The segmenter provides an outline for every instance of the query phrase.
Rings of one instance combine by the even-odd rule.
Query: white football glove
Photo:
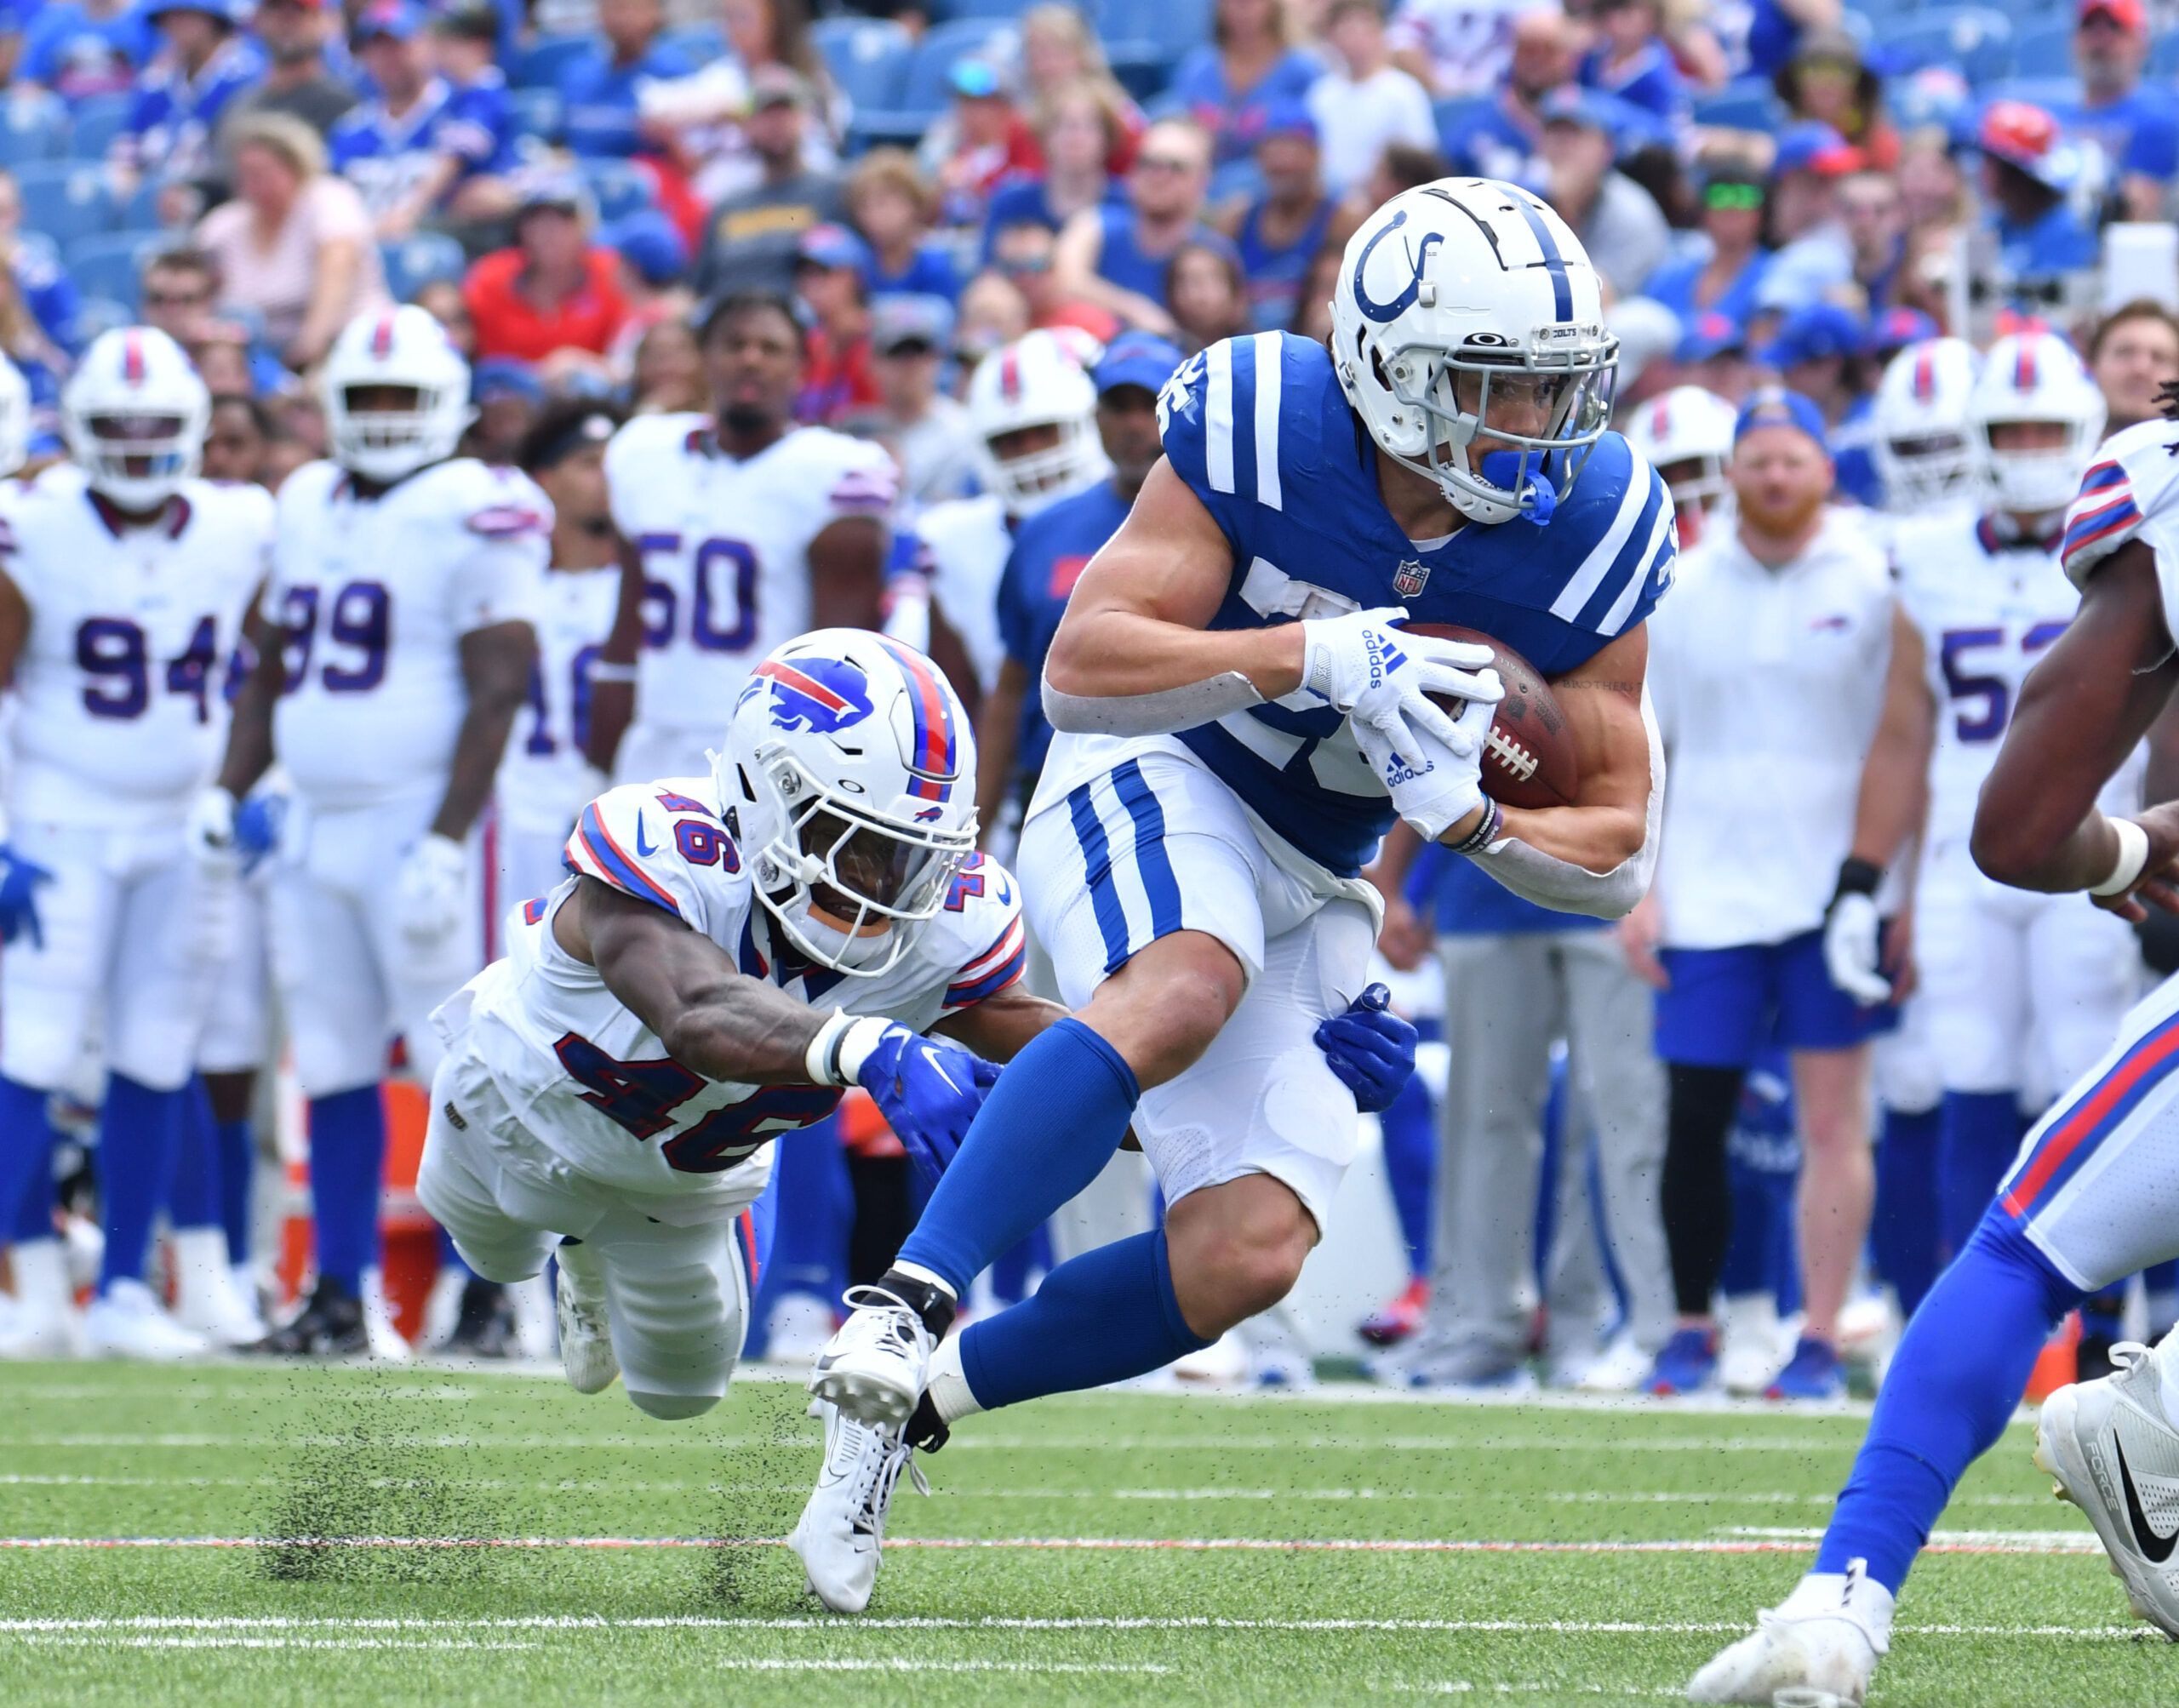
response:
[[[1404,607],[1387,607],[1349,613],[1335,618],[1305,621],[1302,686],[1350,717],[1358,729],[1372,728],[1412,770],[1421,774],[1429,763],[1417,735],[1428,734],[1450,749],[1459,745],[1453,717],[1427,698],[1431,692],[1491,705],[1503,697],[1502,683],[1490,665],[1495,655],[1489,647],[1399,633],[1393,626],[1408,617]]]
[[[234,840],[234,822],[237,803],[226,788],[214,785],[201,789],[192,803],[185,827],[186,846],[199,866],[213,871],[231,871],[238,868],[240,856]]]
[[[403,860],[397,883],[397,911],[401,931],[413,943],[426,945],[443,939],[457,926],[466,896],[467,855],[462,843],[434,832],[425,837]]]
[[[1880,971],[1881,921],[1873,895],[1846,890],[1835,896],[1826,916],[1823,945],[1827,969],[1833,983],[1860,1005],[1873,1006],[1890,1002],[1893,995],[1891,984]]]
[[[1449,743],[1418,731],[1410,734],[1422,757],[1417,766],[1397,751],[1384,731],[1357,723],[1357,736],[1363,752],[1389,791],[1396,813],[1427,840],[1434,841],[1483,803],[1479,770],[1484,742],[1494,713],[1494,702],[1477,700],[1465,705],[1457,718],[1446,719],[1452,739]]]

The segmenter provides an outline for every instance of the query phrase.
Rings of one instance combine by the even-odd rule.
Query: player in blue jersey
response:
[[[1668,582],[1676,539],[1665,484],[1604,426],[1617,345],[1603,324],[1599,277],[1571,231],[1536,197],[1499,181],[1447,179],[1393,197],[1358,228],[1340,264],[1330,348],[1275,332],[1218,343],[1175,374],[1160,398],[1164,449],[1122,528],[1082,574],[1045,662],[1042,697],[1056,735],[1024,823],[1019,862],[1030,919],[1072,1012],[1015,1060],[892,1269],[821,1354],[811,1389],[849,1412],[931,1446],[969,1413],[1155,1370],[1283,1299],[1316,1239],[1358,1138],[1356,1099],[1312,1040],[1363,985],[1381,904],[1359,873],[1396,816],[1478,860],[1510,888],[1563,910],[1621,915],[1647,888],[1662,768],[1644,698],[1647,614]],[[1164,1228],[1061,1264],[1033,1296],[932,1351],[975,1275],[1100,1172],[1132,1123],[1170,1206]],[[1581,761],[1578,803],[1543,812],[1501,808],[1480,793],[1478,745],[1501,690],[1484,649],[1399,632],[1404,618],[1473,626],[1516,648],[1558,683]]]

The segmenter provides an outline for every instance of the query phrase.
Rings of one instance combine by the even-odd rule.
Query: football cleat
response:
[[[1420,1325],[1427,1310],[1428,1300],[1428,1278],[1418,1276],[1411,1280],[1404,1289],[1359,1324],[1356,1332],[1366,1343],[1379,1348],[1392,1348],[1410,1338]]]
[[[580,1393],[594,1394],[610,1385],[621,1371],[610,1340],[606,1289],[602,1260],[584,1244],[563,1242],[558,1249],[556,1303],[562,1368],[569,1385]]]
[[[92,1356],[155,1362],[172,1362],[199,1356],[211,1349],[202,1337],[181,1327],[165,1311],[148,1287],[140,1281],[122,1278],[112,1282],[84,1311],[83,1325],[85,1347]]]
[[[1593,1393],[1629,1393],[1639,1391],[1651,1371],[1653,1361],[1629,1331],[1621,1330],[1584,1369],[1576,1385],[1581,1391]]]
[[[224,1349],[246,1346],[261,1339],[266,1331],[252,1294],[237,1292],[234,1268],[229,1264],[225,1234],[216,1227],[174,1231],[171,1237],[175,1279],[174,1320],[184,1328]]]
[[[1767,1292],[1724,1296],[1719,1318],[1718,1351],[1718,1380],[1728,1393],[1746,1397],[1765,1394],[1786,1362],[1787,1342],[1784,1337],[1774,1297]]]
[[[1715,1380],[1718,1359],[1716,1336],[1710,1329],[1685,1328],[1676,1330],[1657,1356],[1645,1385],[1647,1391],[1656,1396],[1669,1397],[1691,1394],[1707,1389]]]
[[[920,1468],[912,1464],[913,1449],[896,1424],[865,1422],[826,1403],[826,1452],[817,1483],[787,1543],[804,1563],[809,1587],[830,1610],[858,1614],[867,1607],[881,1560],[883,1539],[890,1505],[903,1468],[919,1493],[929,1493]]]
[[[2060,1388],[2045,1401],[2038,1420],[2034,1463],[2054,1478],[2054,1494],[2079,1507],[2093,1523],[2135,1614],[2179,1639],[2179,1432],[2164,1402],[2160,1361],[2176,1356],[2170,1341],[2154,1352],[2134,1342],[2112,1347],[2113,1376]]]
[[[1792,1358],[1765,1390],[1767,1397],[1774,1400],[1829,1402],[1844,1398],[1846,1393],[1845,1373],[1837,1351],[1830,1343],[1804,1335],[1798,1341]]]
[[[851,1315],[820,1351],[807,1385],[808,1391],[862,1421],[897,1425],[906,1423],[924,1390],[934,1338],[918,1313],[891,1292],[875,1287],[851,1288],[844,1296]]]
[[[7,1326],[0,1331],[0,1359],[15,1360],[77,1358],[84,1356],[81,1318],[76,1309],[61,1241],[51,1238],[17,1242],[9,1253],[15,1288],[14,1309]]]
[[[442,1351],[449,1358],[499,1362],[513,1358],[518,1354],[515,1317],[506,1287],[472,1276],[465,1282],[455,1323]]]
[[[1878,1660],[1887,1650],[1893,1604],[1891,1593],[1867,1577],[1864,1562],[1855,1560],[1844,1574],[1810,1574],[1778,1608],[1760,1613],[1757,1631],[1725,1648],[1697,1672],[1688,1686],[1687,1699],[1698,1703],[1764,1705],[1764,1708],[1861,1708]]]
[[[412,1362],[415,1352],[397,1326],[392,1305],[384,1291],[382,1272],[375,1268],[368,1268],[363,1272],[361,1294],[367,1351],[372,1358],[382,1362],[405,1363]]]
[[[321,1357],[354,1357],[369,1351],[369,1340],[362,1301],[339,1282],[322,1277],[310,1298],[293,1318],[243,1351],[272,1356]]]

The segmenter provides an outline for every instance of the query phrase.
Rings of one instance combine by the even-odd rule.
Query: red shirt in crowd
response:
[[[548,314],[519,288],[528,257],[518,248],[502,249],[483,257],[469,270],[462,294],[475,326],[478,358],[507,357],[538,363],[561,348],[574,347],[603,355],[608,352],[630,312],[618,284],[618,258],[610,249],[595,247],[587,251],[586,283]]]

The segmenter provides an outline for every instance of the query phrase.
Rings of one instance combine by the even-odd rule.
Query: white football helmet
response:
[[[27,380],[12,361],[0,354],[0,478],[17,472],[27,460],[31,431],[31,402]]]
[[[1736,412],[1724,399],[1699,386],[1678,386],[1643,403],[1623,428],[1630,445],[1664,477],[1676,508],[1696,506],[1706,511],[1730,492],[1724,469],[1730,457]]]
[[[965,401],[983,484],[1015,518],[1027,517],[1056,500],[1088,489],[1110,473],[1095,420],[1096,387],[1073,350],[1051,331],[1039,329],[993,351],[975,367]],[[1001,458],[994,442],[1011,433],[1042,427],[1057,427],[1058,441],[1050,447]]]
[[[1921,511],[1950,500],[1970,497],[1977,471],[1969,429],[1969,400],[1981,367],[1981,357],[1967,341],[1953,336],[1920,340],[1901,349],[1885,367],[1874,394],[1872,460],[1883,483],[1884,508],[1896,512]]]
[[[854,976],[876,976],[891,968],[911,945],[914,928],[942,908],[952,876],[976,848],[975,748],[968,714],[944,676],[924,654],[893,639],[862,630],[825,629],[804,635],[778,648],[757,666],[738,699],[723,751],[712,756],[722,808],[729,809],[760,901],[797,949],[821,964]]]
[[[2062,511],[2072,503],[2102,434],[2108,411],[2102,395],[2068,341],[2053,332],[2034,331],[2005,336],[1990,347],[1968,402],[1971,447],[1991,501],[2001,510],[2026,517]],[[2055,422],[2067,429],[2062,443],[2048,449],[1995,449],[1989,431],[1996,424]]]
[[[443,326],[427,311],[412,305],[364,314],[344,327],[328,355],[320,374],[332,460],[366,480],[391,483],[452,455],[471,417],[469,366],[450,342]],[[358,408],[352,394],[369,388],[393,388],[413,392],[413,401],[402,407]]]
[[[1479,523],[1499,523],[1524,513],[1541,523],[1569,490],[1609,420],[1618,343],[1604,323],[1599,279],[1579,240],[1556,212],[1527,191],[1492,179],[1448,178],[1401,192],[1370,214],[1347,241],[1333,295],[1332,354],[1341,386],[1377,446],[1405,466],[1433,478],[1459,512]],[[1490,442],[1479,458],[1470,455],[1476,441]]]
[[[61,394],[60,410],[63,435],[71,458],[85,471],[92,488],[124,510],[145,513],[158,509],[199,471],[210,410],[209,393],[187,356],[169,335],[154,328],[134,326],[104,332],[85,351]]]

